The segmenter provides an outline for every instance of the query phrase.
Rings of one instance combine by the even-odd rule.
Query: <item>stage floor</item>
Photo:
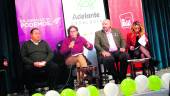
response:
[[[169,96],[169,90],[163,89],[159,90],[161,91],[148,91],[144,93],[140,93],[140,94],[135,93],[133,96]],[[6,96],[30,96],[27,94],[18,94],[14,93],[16,94],[9,94]],[[103,90],[104,89],[100,89],[100,96],[105,96]],[[123,96],[121,93],[117,96]]]
[[[169,90],[165,89],[161,89],[160,91],[147,91],[143,93],[139,93],[141,94],[137,93],[136,93],[132,96],[169,96]],[[102,88],[100,91],[100,93],[101,95],[99,96],[105,96]],[[118,96],[123,96],[120,92]]]

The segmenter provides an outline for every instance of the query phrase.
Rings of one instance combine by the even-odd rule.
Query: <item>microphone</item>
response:
[[[77,38],[72,38],[71,42],[74,43],[75,43],[76,39]]]
[[[75,42],[76,38],[72,38],[72,42]]]
[[[71,41],[69,46],[71,47],[69,48],[73,48],[76,40],[76,38],[71,38]]]

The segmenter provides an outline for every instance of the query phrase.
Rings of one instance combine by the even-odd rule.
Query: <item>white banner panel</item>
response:
[[[104,8],[103,0],[62,0],[63,5],[64,15],[66,29],[71,25],[76,25],[78,27],[80,35],[84,37],[90,42],[93,44],[94,44],[94,40],[95,32],[102,29],[102,21],[106,18]],[[84,52],[87,57],[93,64],[97,64],[96,53],[94,48],[92,51],[85,50]]]

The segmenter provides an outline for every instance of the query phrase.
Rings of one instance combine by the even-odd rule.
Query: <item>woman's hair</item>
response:
[[[70,34],[70,30],[73,28],[75,28],[78,33],[78,27],[74,26],[76,25],[71,25],[67,30],[69,36]],[[79,36],[79,33],[78,34]]]
[[[138,21],[137,21],[133,22],[133,23],[131,27],[131,32],[134,33],[135,33],[134,27],[137,26],[141,27],[140,28],[140,36],[141,36],[146,33],[145,32],[143,25]]]

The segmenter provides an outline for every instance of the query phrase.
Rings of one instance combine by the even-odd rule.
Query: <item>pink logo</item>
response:
[[[130,28],[132,24],[134,21],[134,17],[132,12],[129,12],[121,14],[119,16],[121,27],[122,28]]]

